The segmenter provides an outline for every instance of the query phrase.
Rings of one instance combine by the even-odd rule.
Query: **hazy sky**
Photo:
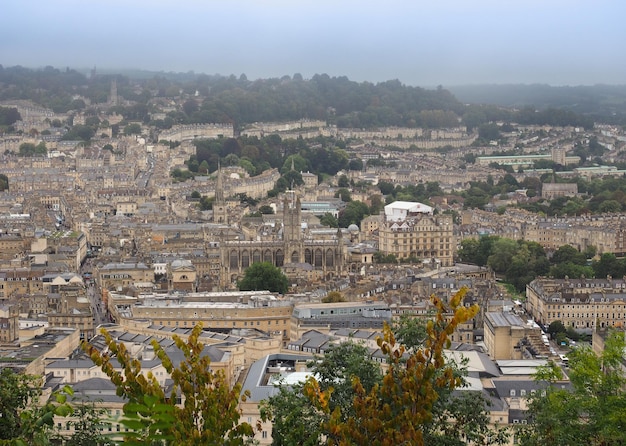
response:
[[[626,84],[626,0],[419,0],[354,1],[350,0],[175,0],[4,0],[0,14],[0,64],[6,67],[17,65],[35,68],[51,65],[58,68],[134,68],[230,75],[246,74],[249,79],[276,77],[301,73],[306,79],[317,73],[348,77],[352,80],[377,82],[396,78],[408,85],[426,86],[489,83],[546,83],[554,85]]]

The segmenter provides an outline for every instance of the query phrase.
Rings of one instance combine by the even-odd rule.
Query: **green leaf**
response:
[[[66,417],[73,413],[73,409],[70,405],[65,404],[58,406],[55,410],[55,414],[59,416]]]
[[[147,415],[149,412],[149,408],[144,405],[137,403],[126,403],[123,408],[125,414],[128,415],[135,414],[140,413],[138,414]]]
[[[147,407],[152,407],[159,401],[159,397],[158,396],[150,395],[145,395],[144,398],[144,402]]]
[[[130,419],[122,419],[121,418],[120,423],[131,430],[140,430],[145,428],[149,425],[149,421],[145,421]]]

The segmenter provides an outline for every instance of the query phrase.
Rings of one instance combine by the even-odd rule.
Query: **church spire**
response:
[[[215,191],[215,201],[218,203],[224,203],[225,199],[224,198],[224,191],[222,178],[221,171],[221,165],[219,159],[218,161],[218,165],[216,182]]]

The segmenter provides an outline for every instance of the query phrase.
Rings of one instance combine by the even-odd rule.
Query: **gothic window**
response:
[[[263,260],[264,262],[268,262],[273,263],[272,254],[273,253],[269,250],[266,250],[264,253]]]
[[[276,253],[276,266],[280,267],[284,265],[284,253],[282,250],[278,250]]]
[[[320,267],[324,264],[322,263],[323,255],[323,254],[321,249],[317,249],[315,252],[315,262],[314,266],[316,267]]]
[[[238,268],[238,254],[236,250],[232,250],[230,254],[230,268]]]
[[[333,267],[334,265],[334,258],[333,251],[330,249],[329,248],[326,252],[326,266],[329,267]]]
[[[300,260],[299,253],[296,251],[294,251],[291,256],[291,262],[294,263],[298,263]]]
[[[247,268],[250,264],[250,260],[249,253],[246,249],[242,253],[242,266],[243,268]]]
[[[311,265],[313,264],[312,257],[312,253],[310,249],[306,249],[305,252],[305,263],[311,264]]]
[[[252,258],[253,263],[257,263],[261,261],[261,254],[259,250],[255,250],[253,253],[253,260]]]

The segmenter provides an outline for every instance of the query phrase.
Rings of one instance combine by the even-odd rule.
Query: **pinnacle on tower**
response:
[[[224,201],[224,192],[221,171],[221,165],[219,159],[218,161],[218,165],[216,182],[215,191],[215,201],[219,203],[223,203]]]

